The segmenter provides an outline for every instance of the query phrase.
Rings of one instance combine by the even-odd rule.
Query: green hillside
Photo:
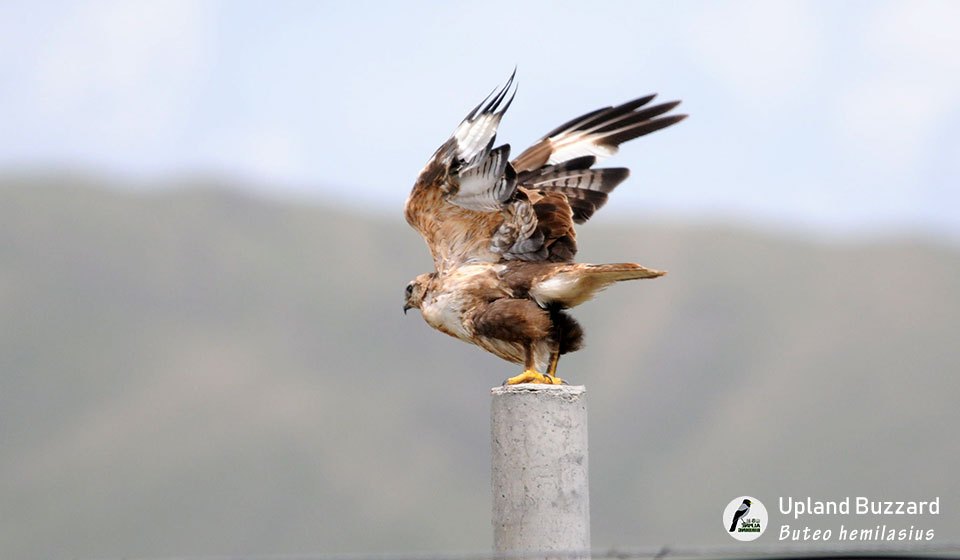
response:
[[[359,216],[314,204],[280,203],[200,186],[143,193],[8,178],[0,188],[0,549],[9,558],[488,550],[490,541],[488,389],[519,369],[428,328],[417,314],[401,314],[405,282],[432,266],[423,243],[397,213],[389,219]],[[729,499],[747,493],[761,498],[777,522],[777,497],[924,499],[941,496],[942,514],[922,521],[942,539],[960,540],[959,440],[960,252],[949,246],[909,239],[832,243],[709,226],[604,226],[603,213],[580,230],[580,261],[632,261],[671,272],[663,279],[618,285],[575,312],[586,330],[587,348],[560,361],[561,376],[589,388],[593,540],[596,545],[727,544],[719,516]]]

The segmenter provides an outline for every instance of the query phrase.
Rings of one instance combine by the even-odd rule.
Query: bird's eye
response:
[[[412,284],[408,284],[406,287],[406,292],[407,294],[411,294],[413,290],[413,286]]]

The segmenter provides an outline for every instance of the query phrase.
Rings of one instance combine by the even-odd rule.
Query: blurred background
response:
[[[491,547],[488,391],[518,368],[432,330],[417,316],[400,314],[405,282],[433,266],[423,242],[402,219],[402,206],[419,169],[473,106],[518,67],[519,91],[498,135],[517,152],[562,122],[589,110],[659,91],[661,100],[683,99],[688,121],[625,145],[609,165],[631,167],[632,176],[580,233],[582,262],[632,261],[671,272],[664,279],[615,287],[575,313],[587,331],[587,348],[562,360],[560,374],[589,388],[593,539],[594,545],[726,544],[720,516],[728,500],[747,493],[765,501],[773,526],[792,522],[777,512],[778,496],[926,500],[941,496],[941,515],[915,519],[844,519],[845,524],[934,527],[937,541],[960,539],[958,410],[960,337],[960,4],[948,2],[705,2],[699,3],[433,2],[101,2],[0,3],[0,549],[10,558],[374,552],[483,551]]]

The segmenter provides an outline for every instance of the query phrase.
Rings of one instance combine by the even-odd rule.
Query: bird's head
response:
[[[747,499],[744,499],[743,503],[748,506],[752,506],[752,504],[751,500]]]
[[[405,299],[403,308],[405,315],[408,309],[415,308],[420,309],[426,292],[430,283],[435,276],[435,273],[426,273],[418,276],[408,283],[405,290]]]

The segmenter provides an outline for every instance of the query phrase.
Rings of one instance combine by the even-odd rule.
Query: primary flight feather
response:
[[[577,350],[582,344],[582,328],[563,310],[581,304],[615,281],[659,277],[665,273],[630,263],[596,265],[572,262],[577,250],[575,224],[583,223],[605,204],[611,191],[630,175],[626,168],[593,168],[597,162],[616,153],[620,144],[679,122],[687,115],[667,115],[679,102],[652,104],[653,94],[616,106],[595,110],[558,126],[510,162],[510,145],[494,147],[498,125],[516,93],[512,75],[504,87],[492,93],[471,111],[421,171],[404,207],[407,222],[423,236],[434,260],[435,272],[418,276],[406,288],[404,311],[416,307],[430,326],[482,348],[508,361],[525,364],[524,371],[506,382],[562,383],[555,375],[559,356]]]

